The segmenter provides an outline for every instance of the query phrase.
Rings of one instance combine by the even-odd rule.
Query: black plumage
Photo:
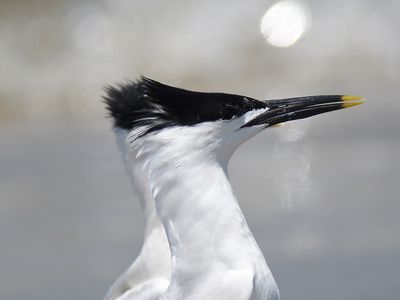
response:
[[[130,130],[139,127],[146,126],[146,129],[140,134],[143,135],[172,126],[192,126],[202,122],[222,120],[229,120],[236,117],[239,117],[251,110],[265,108],[267,103],[243,96],[223,93],[211,93],[190,91],[166,85],[142,76],[135,82],[129,82],[125,84],[121,84],[115,87],[110,86],[106,88],[107,95],[104,98],[109,113],[113,120],[115,127]]]

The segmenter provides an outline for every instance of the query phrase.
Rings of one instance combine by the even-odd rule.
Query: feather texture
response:
[[[209,121],[228,120],[241,116],[250,111],[267,107],[265,102],[260,101],[244,96],[222,93],[210,93],[190,91],[166,85],[143,76],[135,82],[130,82],[113,87],[109,85],[106,89],[107,94],[104,98],[109,113],[113,120],[115,127],[123,129],[130,130],[141,127],[145,128],[137,137],[172,126],[190,126]]]

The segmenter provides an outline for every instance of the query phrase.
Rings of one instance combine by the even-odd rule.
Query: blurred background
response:
[[[271,1],[265,0],[241,1],[237,0],[203,1],[119,0],[79,1],[29,0],[1,1],[0,6],[0,262],[0,298],[24,300],[47,299],[101,299],[111,284],[138,254],[142,242],[143,220],[139,206],[132,193],[101,98],[104,86],[136,78],[140,73],[168,84],[196,90],[236,93],[262,99],[318,94],[352,94],[365,96],[369,101],[364,105],[267,130],[240,148],[230,163],[230,175],[240,204],[280,288],[282,299],[366,300],[398,299],[400,292],[400,185],[399,134],[400,34],[399,1],[338,0]]]

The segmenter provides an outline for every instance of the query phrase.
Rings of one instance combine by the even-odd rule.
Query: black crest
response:
[[[130,130],[137,127],[146,126],[147,129],[141,135],[168,127],[177,125],[182,126],[189,126],[208,121],[227,120],[241,116],[250,110],[263,108],[267,107],[265,103],[251,98],[232,94],[196,92],[177,88],[163,84],[145,77],[141,77],[138,81],[121,84],[116,87],[106,87],[107,95],[104,97],[107,108],[113,120],[115,127]]]

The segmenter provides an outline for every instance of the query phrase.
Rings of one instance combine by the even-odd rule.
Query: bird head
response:
[[[190,91],[166,85],[142,76],[138,81],[107,88],[107,94],[104,98],[115,128],[129,131],[127,141],[133,149],[150,142],[173,148],[182,156],[182,152],[201,153],[216,155],[218,159],[227,161],[238,146],[262,130],[286,122],[311,117],[319,114],[354,106],[363,103],[363,98],[355,96],[331,95],[310,96],[273,100],[257,100],[250,97],[223,93],[211,93]]]

